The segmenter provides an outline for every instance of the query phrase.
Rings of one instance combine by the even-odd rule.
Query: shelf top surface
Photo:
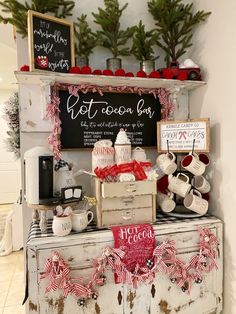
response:
[[[159,88],[163,88],[170,89],[177,88],[191,90],[206,84],[204,81],[184,81],[168,79],[154,79],[150,78],[128,77],[106,76],[102,75],[70,74],[65,73],[45,72],[40,71],[30,72],[16,71],[15,75],[19,84],[29,84],[36,85],[46,83],[53,84],[53,83],[76,84],[86,84],[100,86],[123,86],[145,88],[152,89]]]

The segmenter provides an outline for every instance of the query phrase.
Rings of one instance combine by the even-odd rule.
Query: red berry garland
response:
[[[81,72],[80,67],[76,66],[73,66],[75,67],[71,67],[69,70],[69,73],[74,74],[80,74]]]
[[[141,70],[137,72],[136,76],[142,78],[146,78],[147,76],[147,74],[143,71]]]
[[[88,66],[84,66],[83,68],[82,66],[81,73],[82,74],[92,74],[92,69]]]
[[[20,71],[29,71],[30,69],[28,65],[23,65],[22,67],[21,65]]]

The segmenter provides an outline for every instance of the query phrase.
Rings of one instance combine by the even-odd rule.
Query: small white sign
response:
[[[194,151],[209,152],[210,146],[210,122],[209,118],[203,118],[203,119],[176,121],[163,121],[157,122],[157,148],[158,152],[165,152],[169,150],[175,152],[188,152],[194,149]]]

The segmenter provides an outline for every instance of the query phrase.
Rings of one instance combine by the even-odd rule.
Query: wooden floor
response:
[[[23,254],[22,250],[18,252],[14,252],[7,256],[0,256],[0,314],[20,314],[25,313],[24,306],[21,305],[24,297],[24,269]]]

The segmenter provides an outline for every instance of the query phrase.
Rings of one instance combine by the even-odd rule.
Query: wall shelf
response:
[[[106,76],[102,75],[91,75],[73,74],[69,74],[50,72],[28,72],[16,71],[15,75],[19,84],[39,85],[44,83],[48,84],[56,82],[58,83],[79,84],[86,84],[102,86],[125,86],[145,88],[165,88],[169,90],[175,89],[179,89],[191,90],[206,84],[204,81],[183,81],[167,79],[153,79],[149,78],[127,77]]]

